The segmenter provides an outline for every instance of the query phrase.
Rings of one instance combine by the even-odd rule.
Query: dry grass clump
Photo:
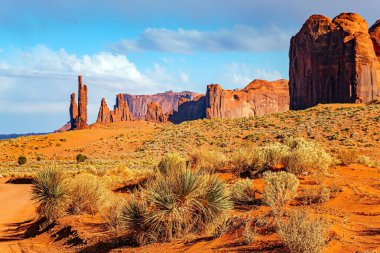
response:
[[[214,171],[219,169],[225,165],[228,159],[227,158],[224,153],[221,152],[216,150],[195,150],[197,151],[193,151],[190,155],[190,163],[196,165],[197,168],[203,170],[210,172],[214,172]]]
[[[236,174],[239,174],[252,169],[253,160],[254,158],[254,154],[256,153],[254,148],[243,147],[236,149],[232,154],[230,160],[233,170]]]
[[[380,162],[374,161],[371,157],[365,156],[360,156],[358,159],[358,163],[362,164],[371,168],[380,168]]]
[[[286,144],[290,149],[288,154],[285,159],[285,165],[288,171],[294,174],[298,175],[306,172],[311,169],[315,169],[319,172],[325,172],[331,165],[333,161],[332,157],[327,153],[320,146],[315,143],[307,141],[301,138],[291,138],[286,140]]]
[[[101,210],[106,204],[109,197],[109,192],[98,179],[95,175],[87,174],[79,174],[73,179],[69,181],[67,186],[70,197],[68,205],[68,212],[72,214],[81,214],[85,213],[90,214],[94,214]]]
[[[337,157],[340,165],[346,166],[352,164],[357,163],[359,158],[358,153],[356,149],[342,149],[344,150],[339,150]]]
[[[242,179],[238,181],[231,187],[231,197],[233,201],[237,204],[249,204],[255,201],[255,191],[253,187],[252,181],[249,179]]]
[[[159,172],[163,174],[167,174],[169,170],[170,171],[178,171],[183,169],[186,168],[186,159],[179,154],[177,153],[169,153],[164,156],[160,162],[159,161],[158,168]]]
[[[285,244],[290,250],[290,252],[299,253],[318,253],[322,252],[326,245],[326,240],[328,229],[326,222],[320,218],[314,219],[304,210],[300,211],[296,211],[292,212],[286,222],[280,220],[277,225],[278,226],[277,231],[282,240]]]
[[[284,164],[285,158],[289,155],[289,151],[288,147],[280,143],[272,143],[262,147],[257,153],[254,158],[254,166],[252,166],[256,168],[271,167],[281,164]]]
[[[68,194],[67,189],[64,184],[65,177],[62,171],[57,169],[53,167],[50,167],[45,169],[38,172],[35,179],[32,190],[32,199],[36,201],[39,205],[37,211],[40,217],[44,217],[51,222],[60,217],[64,215],[67,207],[67,200]]]
[[[115,198],[109,206],[107,211],[105,214],[105,219],[107,223],[107,228],[108,226],[109,230],[114,232],[117,234],[119,234],[124,231],[125,227],[125,225],[122,216],[122,212],[124,207],[126,203],[124,199],[120,198]]]
[[[145,244],[158,241],[163,242],[188,235],[201,232],[206,230],[207,226],[217,220],[227,210],[232,208],[232,204],[228,190],[225,184],[218,177],[204,173],[198,170],[193,171],[186,167],[181,169],[165,170],[165,174],[158,175],[156,179],[148,183],[145,189],[140,192],[140,196],[132,199],[124,207],[122,216],[131,237],[138,244]]]
[[[264,172],[263,179],[265,183],[264,190],[262,197],[264,202],[270,207],[276,216],[281,214],[285,205],[292,199],[297,196],[297,190],[299,186],[299,181],[295,175],[287,172],[282,171],[280,172]]]

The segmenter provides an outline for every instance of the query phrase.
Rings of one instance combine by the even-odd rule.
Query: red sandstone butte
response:
[[[380,90],[379,61],[379,25],[378,21],[369,32],[367,23],[359,14],[349,13],[343,13],[332,20],[326,16],[314,15],[309,18],[298,33],[292,38],[289,52],[290,66],[289,71],[290,109],[303,109],[314,106],[320,103],[344,103],[367,102],[377,98]]]
[[[159,122],[163,123],[168,121],[168,114],[164,114],[162,108],[162,107],[155,103],[151,102],[147,104],[147,110],[145,118],[146,121],[155,122]]]
[[[70,112],[70,121],[71,129],[83,129],[87,127],[87,105],[88,101],[87,94],[87,86],[83,84],[82,80],[82,76],[78,76],[78,106],[75,100],[75,93],[71,93]]]
[[[133,121],[133,117],[129,109],[129,105],[128,104],[124,99],[124,95],[122,94],[118,94],[116,98],[116,104],[113,111],[110,111],[106,102],[104,98],[102,98],[101,105],[99,110],[98,117],[96,122],[101,124],[105,124],[115,122]]]

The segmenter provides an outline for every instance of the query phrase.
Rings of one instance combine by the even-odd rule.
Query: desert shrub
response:
[[[230,161],[233,169],[236,174],[239,174],[246,171],[250,170],[253,162],[255,149],[251,148],[251,149],[245,147],[243,148],[239,148],[237,149],[232,153]]]
[[[159,171],[163,174],[166,174],[172,171],[178,171],[185,168],[186,166],[186,159],[179,154],[175,153],[169,153],[168,155],[167,153],[159,163],[158,166]]]
[[[316,169],[317,172],[325,172],[329,168],[333,161],[330,155],[323,149],[318,145],[312,142],[308,142],[301,138],[291,138],[286,140],[286,145],[290,148],[290,152],[288,154],[284,159],[287,170],[292,173],[297,175],[306,172],[311,169]]]
[[[245,224],[242,236],[243,236],[243,243],[246,245],[252,244],[253,243],[256,236],[253,225],[252,220],[247,220]]]
[[[171,171],[167,174],[159,174],[156,179],[151,181],[142,192],[140,198],[135,198],[128,202],[123,211],[123,218],[131,236],[137,244],[144,244],[159,241],[169,241],[190,234],[204,231],[208,225],[223,215],[224,211],[232,208],[229,193],[225,184],[218,177],[203,173],[199,170],[193,171],[187,168],[181,168],[183,169]]]
[[[253,167],[258,168],[268,167],[272,167],[279,164],[283,164],[284,163],[284,159],[287,157],[289,152],[288,147],[280,143],[273,143],[262,147],[254,154],[253,165]]]
[[[67,189],[64,184],[65,177],[62,171],[52,167],[49,167],[38,172],[35,179],[32,189],[32,199],[38,203],[37,211],[40,217],[45,217],[51,222],[60,217],[64,215],[66,210],[67,204]]]
[[[243,204],[252,203],[255,199],[255,191],[253,187],[252,182],[250,179],[242,179],[238,181],[231,187],[231,197],[234,202],[238,204]]]
[[[24,156],[19,156],[18,159],[18,163],[19,165],[23,165],[26,164],[27,160],[28,159]]]
[[[76,157],[77,162],[80,163],[85,161],[89,158],[87,156],[80,154],[79,153]]]
[[[82,213],[94,214],[99,211],[104,207],[107,202],[109,196],[109,192],[101,183],[96,176],[85,173],[86,174],[80,174],[75,177],[68,182],[68,190],[70,198],[68,205],[68,212],[74,214],[84,214]]]
[[[373,168],[380,167],[380,162],[375,161],[369,157],[367,156],[360,156],[358,159],[358,163],[362,164],[371,168]]]
[[[299,185],[299,181],[295,175],[287,172],[282,171],[280,172],[264,172],[263,179],[265,183],[263,195],[262,197],[264,202],[271,208],[276,215],[281,214],[284,207],[290,200],[297,196],[297,190]]]
[[[337,155],[338,160],[340,165],[349,165],[358,162],[358,157],[359,159],[358,153],[356,149],[343,149],[345,150],[340,150]]]
[[[125,225],[124,221],[122,217],[123,213],[123,209],[126,203],[123,199],[116,198],[111,204],[110,204],[107,211],[105,215],[105,219],[107,223],[107,227],[112,231],[118,234],[124,231]]]
[[[196,165],[197,168],[210,172],[214,172],[214,171],[219,169],[224,166],[227,161],[227,158],[224,153],[214,150],[196,150],[190,154],[190,163]]]
[[[304,211],[295,211],[289,215],[289,217],[286,222],[280,220],[277,225],[278,226],[277,231],[285,245],[289,248],[291,252],[298,253],[317,253],[322,252],[326,245],[325,241],[328,231],[327,225],[325,221],[320,218],[315,219],[311,218],[307,212],[303,210]]]

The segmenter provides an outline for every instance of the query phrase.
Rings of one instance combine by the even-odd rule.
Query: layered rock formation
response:
[[[208,85],[206,95],[204,96],[198,96],[192,100],[185,101],[185,99],[181,99],[179,103],[179,110],[168,119],[174,123],[178,123],[189,120],[193,120],[205,118],[211,119],[216,118],[223,118],[230,119],[253,116],[257,116],[270,113],[283,112],[289,110],[289,99],[288,84],[287,80],[280,80],[272,82],[261,80],[255,80],[241,90],[224,90],[220,85],[216,84]]]
[[[116,98],[116,104],[113,111],[110,111],[107,104],[105,99],[103,98],[102,97],[101,105],[99,110],[98,117],[96,122],[101,124],[105,124],[115,122],[133,121],[133,117],[129,109],[128,103],[124,100],[124,95],[122,94],[118,94]]]
[[[71,129],[83,129],[87,127],[87,105],[88,101],[87,94],[87,86],[83,84],[82,76],[78,76],[78,106],[75,100],[75,93],[71,93],[70,112],[70,121]]]
[[[344,103],[367,102],[377,97],[380,90],[379,64],[378,57],[379,53],[378,42],[379,38],[378,23],[371,28],[370,35],[367,22],[359,15],[351,13],[343,13],[332,20],[326,16],[314,15],[309,18],[298,33],[291,40],[289,56],[290,60],[289,77],[290,109],[304,109],[320,103]]]
[[[124,95],[125,99],[129,104],[130,110],[135,118],[139,118],[144,119],[147,111],[147,106],[151,101],[162,107],[162,109],[164,114],[169,113],[174,110],[177,111],[178,109],[178,100],[183,97],[187,98],[191,100],[199,94],[191,92],[186,91],[182,92],[176,92],[168,91],[168,92],[151,95],[134,95],[126,94]]]
[[[192,100],[188,98],[181,98],[178,102],[178,111],[174,111],[171,116],[170,114],[169,116],[169,121],[170,121],[176,124],[186,121],[206,118],[206,96],[202,95],[195,96]]]
[[[147,110],[145,118],[146,121],[155,122],[159,122],[163,123],[168,121],[169,115],[163,113],[162,107],[157,104],[153,102],[151,102],[147,104]]]
[[[288,84],[287,80],[280,80],[272,82],[261,80],[255,80],[241,90],[223,90],[221,86],[217,84],[210,85],[207,87],[206,100],[206,116],[208,119],[219,118],[228,118],[228,119],[262,115],[270,113],[274,113],[287,111],[289,108],[289,103]]]

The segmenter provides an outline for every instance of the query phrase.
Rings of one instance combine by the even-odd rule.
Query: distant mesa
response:
[[[288,84],[287,80],[280,80],[272,82],[261,80],[255,80],[243,89],[225,90],[218,84],[208,85],[206,95],[187,91],[183,92],[171,92],[160,93],[153,95],[141,95],[119,94],[116,97],[116,104],[111,112],[107,104],[106,100],[102,98],[96,124],[103,124],[132,121],[138,119],[143,115],[146,121],[163,123],[168,121],[177,124],[185,121],[201,119],[225,118],[229,119],[262,115],[269,113],[283,112],[289,109],[289,103]],[[59,130],[62,131],[69,129],[83,129],[88,127],[87,122],[87,86],[82,84],[82,77],[78,76],[78,105],[76,101],[75,93],[71,94],[70,101],[70,122]],[[146,108],[144,113],[142,113],[143,108]],[[137,115],[140,117],[133,117]]]
[[[333,19],[320,15],[313,15],[308,19],[297,34],[291,39],[289,56],[290,60],[289,74],[290,102],[290,109],[305,109],[321,103],[359,103],[371,101],[379,96],[380,90],[380,23],[378,20],[369,30],[367,22],[359,15],[352,13],[343,13]]]
[[[197,96],[201,94],[188,91],[179,92],[167,91],[166,92],[149,95],[140,95],[124,94],[124,97],[128,104],[132,113],[134,118],[145,119],[146,115],[147,109],[148,104],[152,102],[156,104],[161,107],[164,114],[169,113],[174,110],[174,111],[178,111],[178,101],[183,98],[187,98],[193,100]]]
[[[172,111],[167,113],[163,113],[162,107],[157,104],[158,103],[150,102],[147,106],[147,110],[145,118],[146,121],[153,122],[159,122],[164,123],[168,121],[169,117],[172,113]]]

